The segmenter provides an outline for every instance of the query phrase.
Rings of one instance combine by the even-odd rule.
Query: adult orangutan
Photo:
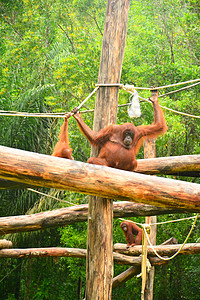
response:
[[[129,171],[133,171],[137,168],[136,155],[143,141],[143,138],[154,138],[166,132],[167,128],[163,112],[162,111],[158,102],[158,96],[151,99],[153,104],[154,112],[154,122],[150,125],[146,125],[136,126],[131,123],[127,123],[120,125],[110,125],[102,129],[98,133],[90,129],[81,118],[81,114],[77,110],[75,107],[72,111],[74,117],[77,121],[78,125],[80,129],[90,142],[94,146],[99,147],[99,153],[98,157],[92,157],[88,159],[88,163],[107,166]]]
[[[125,236],[127,242],[127,246],[131,246],[140,245],[142,240],[142,229],[139,227],[133,222],[127,221],[125,221],[121,223],[120,226]]]
[[[69,113],[69,114],[65,116],[64,122],[60,129],[59,140],[55,146],[53,151],[52,156],[53,156],[64,158],[71,159],[73,160],[72,154],[72,150],[69,146],[68,135],[68,120],[71,115],[71,113]]]

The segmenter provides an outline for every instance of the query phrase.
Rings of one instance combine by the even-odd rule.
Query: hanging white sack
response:
[[[128,108],[128,114],[130,118],[136,117],[140,117],[141,115],[141,113],[139,99],[138,93],[135,89],[134,92],[132,96],[131,97],[130,96],[131,104]]]

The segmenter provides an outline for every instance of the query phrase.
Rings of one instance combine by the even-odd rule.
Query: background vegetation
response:
[[[67,112],[77,105],[93,90],[97,81],[106,6],[106,0],[0,0],[0,104],[1,110],[8,111],[41,112]],[[131,0],[131,4],[128,23],[128,33],[121,82],[144,87],[165,85],[199,78],[200,64],[200,5],[198,0]],[[78,289],[82,286],[81,292],[83,297],[85,285],[85,261],[80,259],[62,258],[57,259],[41,258],[39,259],[1,259],[0,264],[0,296],[2,300],[21,299],[50,300],[78,299]],[[2,145],[50,155],[55,144],[62,120],[51,118],[4,117],[0,115],[0,137]],[[198,300],[200,293],[199,281],[200,275],[200,255],[178,256],[167,265],[156,268],[154,299],[179,299]],[[157,140],[157,156],[168,156],[200,153],[200,120],[166,111],[165,115],[169,129],[165,135]],[[87,224],[79,223],[63,228],[33,233],[17,234],[10,236],[16,248],[55,246],[78,247],[85,247]],[[27,190],[8,190],[0,193],[0,216],[16,215],[62,207],[69,205],[46,197],[42,197]],[[195,87],[159,100],[161,105],[190,114],[199,115],[200,103],[200,86]],[[74,159],[86,162],[91,149],[84,136],[80,134],[75,121],[70,119],[70,138]],[[177,238],[179,243],[183,242],[191,225],[191,221],[158,226],[157,244],[173,236]],[[113,299],[140,299],[141,279],[134,278],[113,291]],[[45,192],[74,204],[86,203],[89,197],[74,193],[46,190]],[[142,117],[134,120],[134,124],[149,124],[153,119],[152,106],[146,103],[141,103]],[[119,226],[120,220],[114,220],[114,242],[125,242],[124,238]],[[129,121],[126,108],[118,108],[118,124]],[[189,242],[199,242],[200,225],[198,221]],[[120,91],[119,104],[128,103],[130,97],[127,93]],[[180,218],[184,215],[159,216],[158,221]],[[94,109],[95,96],[88,101],[83,109]],[[83,116],[88,125],[92,126],[93,114],[88,113]],[[115,265],[115,276],[128,267]],[[176,178],[181,179],[200,183],[199,178]],[[139,96],[150,97],[149,92],[141,91]],[[144,222],[144,218],[136,218],[137,221]],[[142,150],[137,157],[143,158]],[[162,93],[173,90],[166,88]]]

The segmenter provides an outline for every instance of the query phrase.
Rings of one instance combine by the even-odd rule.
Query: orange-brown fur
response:
[[[163,112],[162,111],[158,102],[158,97],[154,97],[152,101],[154,108],[154,122],[150,125],[135,126],[131,123],[127,123],[120,125],[110,125],[102,129],[98,133],[90,129],[81,118],[81,114],[77,112],[77,110],[75,107],[72,111],[80,129],[87,138],[92,145],[100,148],[98,157],[92,157],[88,159],[88,163],[100,165],[105,165],[111,167],[129,171],[134,171],[137,166],[136,155],[141,145],[144,138],[154,138],[166,132],[167,128]],[[130,143],[127,147],[125,139],[128,134]]]
[[[121,223],[120,226],[125,236],[127,242],[127,246],[129,246],[140,245],[142,240],[142,229],[139,227],[133,222],[127,221],[125,221]],[[135,239],[134,237],[135,235]]]
[[[52,156],[54,156],[69,159],[73,159],[72,154],[72,150],[69,145],[68,136],[68,119],[66,116],[63,124],[60,129],[59,140],[55,146],[53,151]]]

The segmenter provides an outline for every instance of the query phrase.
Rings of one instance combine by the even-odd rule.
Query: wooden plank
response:
[[[177,209],[187,212],[200,212],[200,185],[198,184],[182,181],[158,177],[120,170],[104,166],[100,166],[44,155],[0,146],[0,177],[10,180],[27,183],[27,184],[73,191],[93,195],[97,195],[103,197],[108,197],[112,199],[137,202],[161,207]]]

